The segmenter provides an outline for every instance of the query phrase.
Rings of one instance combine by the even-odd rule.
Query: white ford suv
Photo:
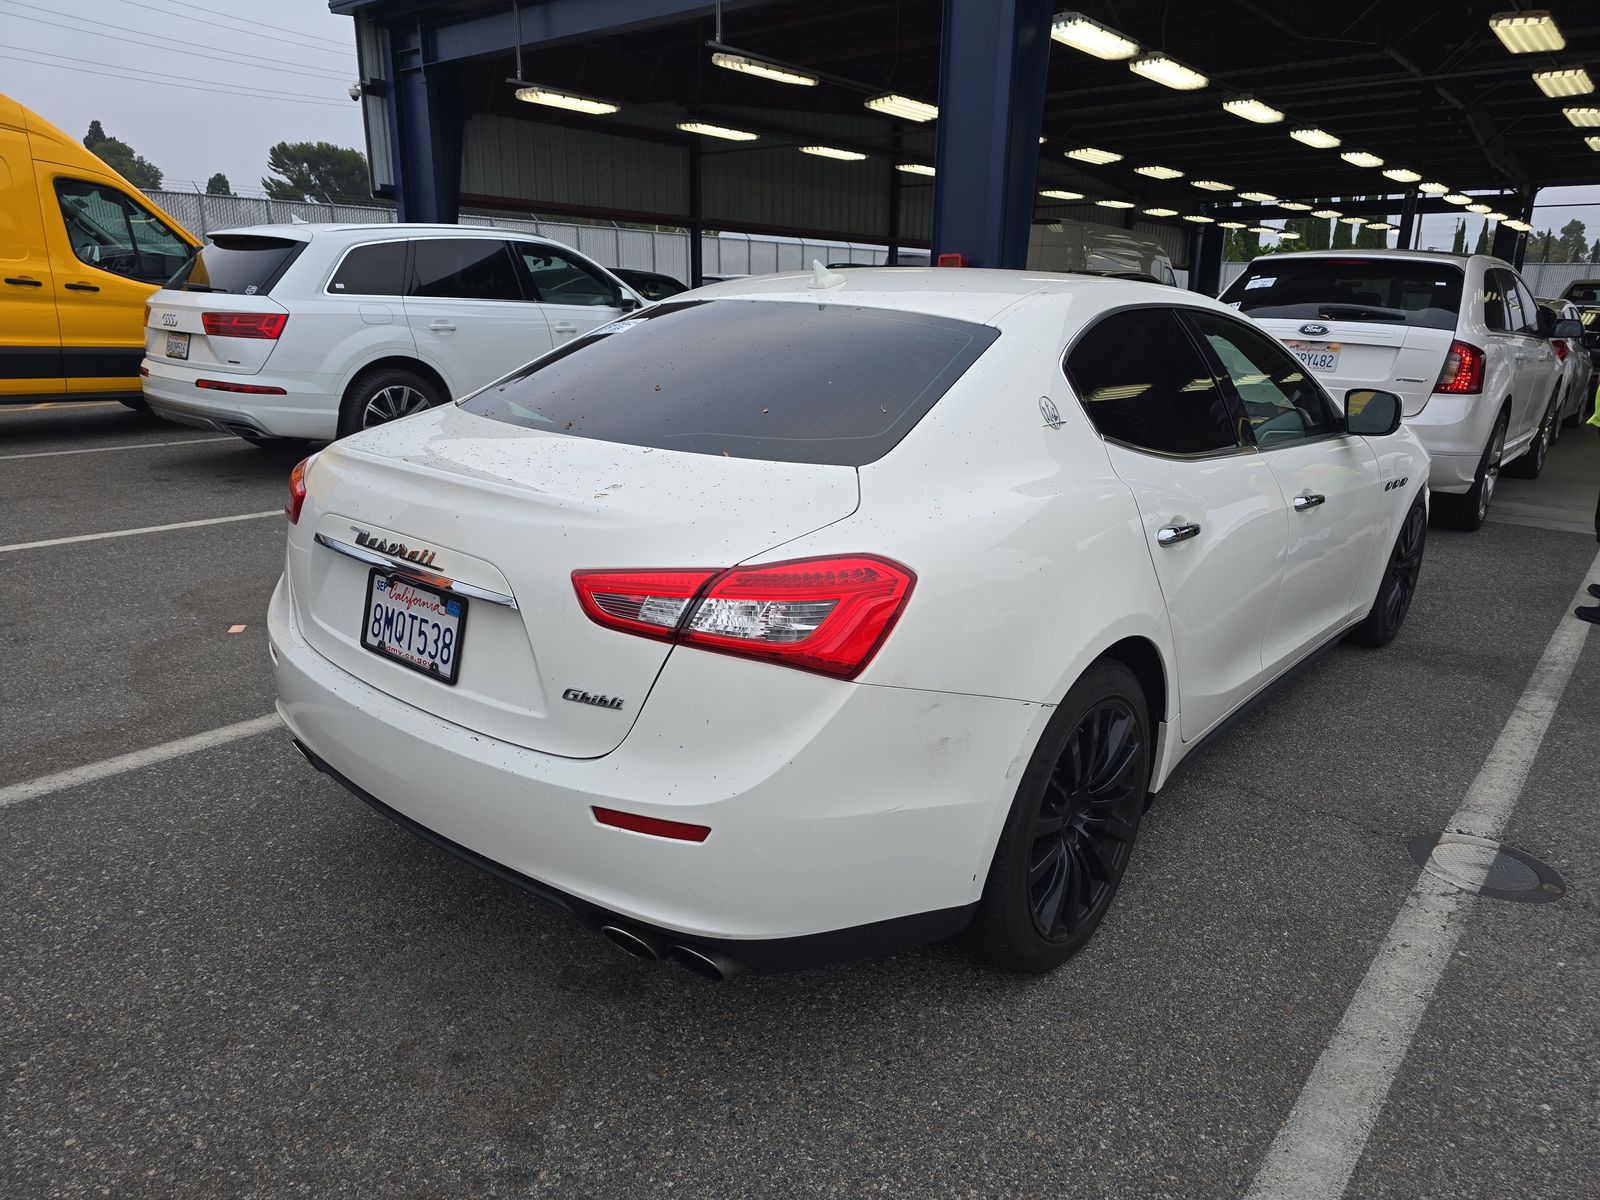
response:
[[[457,398],[642,304],[637,294],[600,266],[567,247],[507,230],[446,225],[300,225],[258,226],[212,234],[188,267],[152,296],[147,310],[143,392],[151,410],[176,421],[232,432],[258,445],[280,439],[330,440]]]
[[[1404,419],[1432,456],[1429,481],[1438,518],[1457,529],[1477,530],[1486,518],[1502,463],[1527,478],[1538,477],[1560,409],[1560,363],[1531,291],[1507,262],[1483,255],[1462,256],[1420,251],[1333,250],[1271,255],[1256,259],[1223,293],[1221,298],[1278,337],[1335,396],[1357,387],[1380,388],[1402,396]]]

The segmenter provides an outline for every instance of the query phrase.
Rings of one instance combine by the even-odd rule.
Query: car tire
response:
[[[1542,419],[1535,437],[1525,452],[1506,467],[1507,472],[1515,477],[1525,479],[1537,479],[1542,473],[1548,454],[1548,450],[1555,440],[1554,430],[1559,420],[1560,399],[1556,397],[1552,399]]]
[[[141,396],[139,397],[123,397],[119,398],[121,404],[133,411],[147,414],[151,411],[147,401]]]
[[[1438,494],[1434,496],[1433,510],[1442,525],[1470,533],[1477,530],[1485,523],[1496,486],[1509,416],[1502,411],[1495,425],[1481,457],[1472,487],[1462,495]]]
[[[381,368],[361,375],[350,385],[340,407],[337,436],[341,438],[439,405],[446,398],[434,383],[417,372],[401,368]]]
[[[1426,543],[1427,511],[1423,498],[1419,495],[1403,519],[1372,606],[1365,618],[1349,635],[1352,641],[1368,647],[1381,647],[1393,640],[1402,626],[1415,592]]]
[[[1058,967],[1085,945],[1106,913],[1124,874],[1146,803],[1155,749],[1144,693],[1135,675],[1119,661],[1101,658],[1073,686],[1049,722],[1021,779],[992,861],[967,941],[982,955],[1004,969],[1022,973],[1045,973]]]

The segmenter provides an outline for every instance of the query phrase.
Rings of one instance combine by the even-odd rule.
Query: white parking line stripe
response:
[[[273,509],[268,511],[121,530],[6,545],[0,545],[0,553],[11,552],[121,537],[283,516],[283,509]]]
[[[282,726],[277,714],[270,714],[64,771],[0,788],[0,808],[62,790],[225,744]]]
[[[1335,1200],[1344,1193],[1395,1078],[1463,930],[1470,896],[1425,872],[1418,879],[1260,1167],[1246,1200]],[[1590,626],[1567,613],[1556,628],[1525,689],[1447,830],[1498,840],[1512,812],[1589,633]],[[1575,602],[1592,603],[1581,584]],[[1600,570],[1598,554],[1586,578],[1593,579]]]
[[[112,452],[230,441],[236,441],[235,436],[224,436],[186,439],[156,442],[148,442],[114,446],[85,448],[44,452],[35,452],[0,455],[0,461],[72,455],[89,453]]]

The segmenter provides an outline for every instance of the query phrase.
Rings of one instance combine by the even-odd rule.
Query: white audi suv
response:
[[[1398,632],[1416,587],[1425,539],[1427,459],[1390,393],[1362,389],[1333,399],[1279,343],[1214,300],[1155,284],[984,270],[822,270],[738,281],[686,293],[596,330],[461,401],[342,440],[300,464],[290,481],[287,563],[268,610],[279,713],[310,762],[403,826],[564,907],[626,949],[713,975],[804,966],[967,931],[982,952],[1009,969],[1047,971],[1085,943],[1117,891],[1147,802],[1183,758],[1274,681],[1343,634],[1379,646]]]
[[[1561,407],[1559,361],[1532,293],[1509,264],[1485,255],[1460,256],[1421,251],[1333,250],[1269,255],[1252,261],[1221,298],[1278,337],[1329,389],[1379,388],[1402,396],[1405,424],[1417,434],[1431,457],[1430,484],[1438,517],[1456,528],[1475,531],[1486,519],[1502,465],[1528,479],[1540,475]]]

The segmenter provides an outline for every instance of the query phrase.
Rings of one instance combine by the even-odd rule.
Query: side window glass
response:
[[[397,241],[355,247],[345,255],[328,286],[329,294],[396,296],[401,295],[406,243]]]
[[[58,180],[56,186],[58,203],[73,252],[81,261],[107,271],[142,281],[160,283],[172,277],[191,257],[191,248],[155,215],[116,189],[80,180]]]
[[[1491,269],[1485,272],[1482,300],[1483,304],[1485,324],[1491,331],[1508,332],[1512,327],[1508,322],[1508,315],[1506,299],[1503,287],[1502,272]]]
[[[1523,311],[1521,301],[1517,291],[1514,278],[1504,271],[1496,270],[1495,274],[1506,304],[1506,328],[1513,332],[1523,331],[1529,322]]]
[[[1318,385],[1306,375],[1307,368],[1269,335],[1235,320],[1210,312],[1195,310],[1187,314],[1216,355],[1240,399],[1255,440],[1263,449],[1340,432],[1342,423]]]
[[[1516,287],[1516,294],[1519,300],[1524,317],[1523,331],[1536,336],[1542,336],[1539,305],[1526,285],[1519,277],[1513,276]]]
[[[1065,372],[1091,422],[1103,436],[1139,448],[1167,454],[1201,454],[1232,448],[1238,445],[1227,403],[1204,359],[1170,308],[1144,308],[1111,313],[1084,333],[1065,360]]]
[[[550,248],[522,243],[517,249],[526,267],[534,288],[534,297],[543,303],[594,306],[616,305],[618,297],[612,285],[587,267]]]
[[[414,241],[411,295],[421,297],[508,301],[521,301],[523,297],[507,247],[504,242],[485,239],[427,238]]]

